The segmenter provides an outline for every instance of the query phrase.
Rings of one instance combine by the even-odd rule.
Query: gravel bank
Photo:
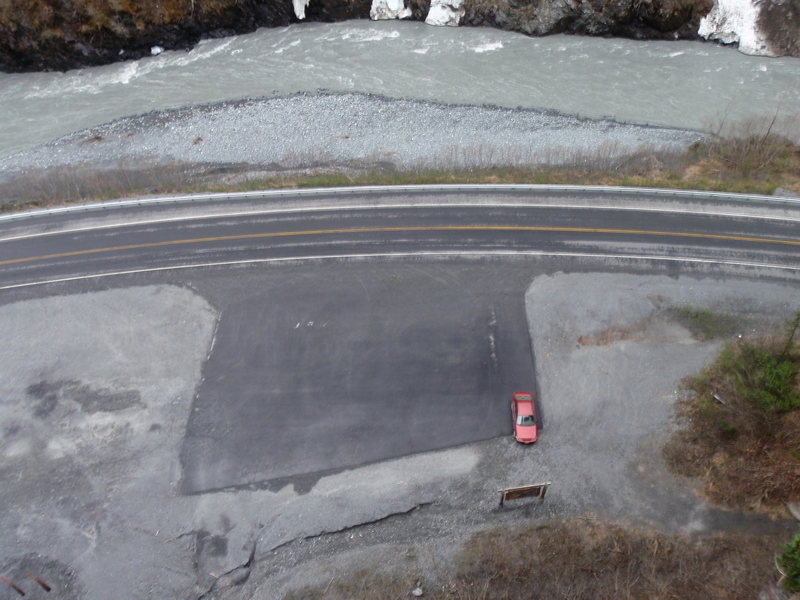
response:
[[[464,106],[385,98],[373,95],[320,93],[190,107],[122,119],[70,135],[44,145],[0,159],[0,181],[23,171],[80,166],[108,167],[181,164],[210,165],[239,165],[241,169],[274,171],[316,168],[474,168],[494,165],[585,164],[609,165],[636,152],[680,152],[703,135],[696,131],[624,124],[609,120],[590,120],[550,112],[482,106]]]

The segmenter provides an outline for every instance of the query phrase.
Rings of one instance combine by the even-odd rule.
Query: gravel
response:
[[[464,106],[395,99],[355,93],[319,93],[267,99],[253,99],[158,112],[123,119],[72,134],[56,141],[0,159],[0,179],[25,170],[79,165],[110,166],[134,166],[178,163],[207,164],[244,164],[275,170],[340,165],[361,167],[430,168],[467,168],[501,165],[608,163],[638,151],[680,152],[703,135],[695,131],[624,124],[609,120],[591,120],[550,112],[482,106]]]
[[[247,489],[183,496],[177,491],[181,473],[179,451],[204,362],[212,347],[219,313],[200,295],[176,285],[150,285],[42,298],[0,306],[0,325],[10,341],[0,352],[0,429],[5,444],[0,449],[0,505],[0,573],[15,573],[26,566],[44,580],[74,591],[74,598],[175,598],[201,594],[215,585],[216,577],[246,563],[255,543],[260,558],[292,540],[311,538],[414,511],[434,501],[446,481],[468,474],[480,459],[476,449],[464,446],[440,452],[403,457],[323,477],[311,490],[299,490],[289,484],[277,490]],[[37,597],[35,586],[25,581],[27,594]]]
[[[787,524],[711,508],[666,471],[658,449],[670,428],[670,416],[679,379],[697,370],[719,348],[719,342],[699,342],[669,317],[668,306],[687,303],[731,312],[740,319],[742,333],[758,332],[788,316],[795,307],[796,286],[760,281],[616,274],[572,274],[536,275],[524,298],[536,363],[542,421],[541,440],[533,447],[521,447],[509,437],[367,465],[320,478],[310,489],[243,489],[185,496],[176,493],[180,474],[178,449],[219,315],[206,298],[184,286],[149,285],[28,300],[0,306],[0,323],[10,343],[0,353],[0,427],[5,441],[0,456],[2,573],[33,571],[71,598],[186,597],[213,588],[212,598],[273,598],[281,592],[309,583],[325,584],[354,568],[369,568],[376,561],[392,561],[429,579],[449,563],[465,536],[488,525],[594,512],[609,518],[653,523],[667,531],[774,530]],[[498,488],[547,480],[554,482],[544,502],[522,500],[497,507]],[[32,597],[37,597],[32,582],[20,579]]]
[[[428,479],[415,493],[421,497],[438,487],[434,503],[398,520],[369,524],[336,536],[290,544],[279,553],[261,556],[245,586],[220,590],[216,598],[267,600],[306,585],[326,586],[355,572],[397,571],[410,583],[418,579],[429,582],[445,575],[461,545],[473,532],[499,523],[513,527],[548,518],[587,515],[635,524],[647,524],[670,533],[737,531],[752,533],[792,530],[793,522],[721,510],[704,503],[683,480],[669,473],[659,450],[672,428],[671,417],[681,378],[693,373],[714,356],[722,341],[700,342],[670,316],[668,307],[687,303],[735,314],[743,333],[767,332],[793,311],[796,287],[756,281],[602,273],[537,275],[524,296],[536,363],[541,429],[539,442],[533,447],[522,447],[507,437],[469,446],[481,457],[464,471],[440,472],[437,486],[421,472],[409,481]],[[499,509],[497,490],[504,486],[552,481],[546,499],[510,501]],[[432,466],[440,453],[429,453]]]

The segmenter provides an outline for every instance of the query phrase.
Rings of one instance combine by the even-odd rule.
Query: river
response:
[[[331,24],[307,23],[203,42],[191,51],[172,51],[139,60],[60,73],[0,74],[0,158],[45,143],[60,136],[125,116],[169,108],[244,98],[271,97],[321,90],[368,92],[396,98],[421,99],[448,103],[548,109],[592,118],[608,117],[627,122],[697,129],[713,127],[715,123],[800,113],[800,59],[752,57],[710,43],[625,40],[556,35],[537,39],[496,29],[435,27],[416,22],[351,21]]]

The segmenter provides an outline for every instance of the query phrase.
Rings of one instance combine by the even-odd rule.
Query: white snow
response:
[[[372,0],[370,12],[370,19],[375,20],[402,19],[412,17],[412,9],[405,7],[405,0]]]
[[[762,0],[715,0],[715,4],[710,13],[701,20],[698,31],[699,36],[725,43],[738,43],[740,51],[746,54],[754,55],[775,56],[762,32],[758,28],[758,19]]]
[[[292,0],[294,11],[297,18],[301,20],[305,19],[305,10],[311,0]]]
[[[463,0],[431,0],[431,4],[425,22],[430,25],[445,26],[458,26],[465,12],[462,6]]]
[[[156,56],[164,52],[164,48],[160,46],[156,45],[157,46],[152,46],[150,51],[152,56]]]

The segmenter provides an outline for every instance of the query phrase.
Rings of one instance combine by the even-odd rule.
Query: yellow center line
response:
[[[477,231],[556,232],[579,233],[591,233],[678,237],[760,243],[791,245],[800,246],[800,241],[748,236],[701,233],[674,232],[670,231],[567,227],[495,225],[453,225],[444,226],[388,227],[325,229],[245,234],[182,239],[123,245],[64,252],[13,259],[1,260],[0,266],[29,262],[129,250],[170,246],[266,238],[325,235],[391,232]]]

